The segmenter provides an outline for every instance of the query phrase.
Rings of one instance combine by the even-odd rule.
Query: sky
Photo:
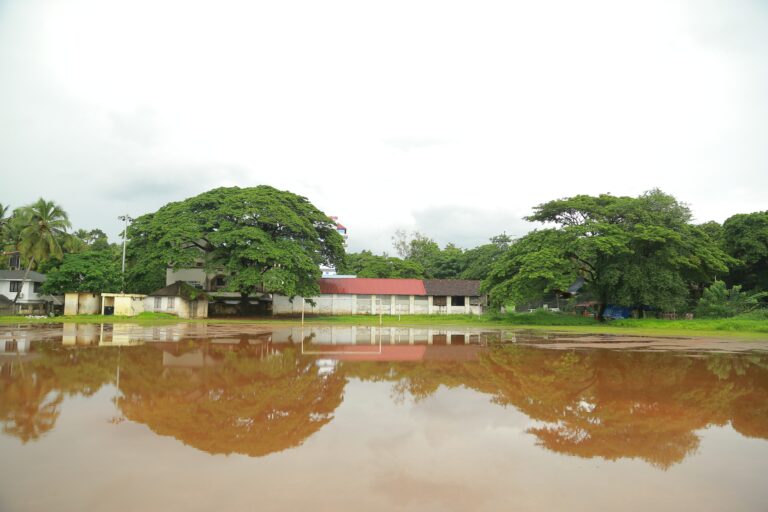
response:
[[[536,227],[522,219],[534,206],[555,198],[602,193],[636,196],[656,186],[690,205],[696,222],[723,221],[732,214],[768,210],[768,1],[659,0],[627,1],[361,0],[201,1],[187,0],[0,0],[0,203],[16,208],[42,197],[62,205],[75,228],[102,228],[115,242],[120,231],[119,214],[137,216],[216,187],[269,185],[302,195],[349,228],[349,251],[394,252],[390,239],[396,230],[419,231],[440,242],[471,248],[504,231],[516,237]]]

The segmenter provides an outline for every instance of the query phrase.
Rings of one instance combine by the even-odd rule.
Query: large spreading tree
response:
[[[206,269],[212,272],[224,271],[228,275],[227,288],[246,296],[258,290],[291,296],[315,296],[319,294],[318,280],[321,276],[320,265],[336,266],[344,259],[344,242],[333,221],[303,197],[267,186],[218,188],[185,200],[168,204],[154,213],[145,215],[135,220],[128,230],[131,266],[156,272],[160,269],[194,267],[201,259]],[[132,274],[137,279],[129,281],[129,288],[136,292],[150,292],[157,279]]]
[[[732,259],[722,251],[704,230],[691,224],[691,213],[687,206],[655,188],[637,198],[608,195],[592,196],[582,195],[551,201],[537,206],[527,220],[541,222],[553,226],[530,233],[511,246],[495,266],[485,284],[498,304],[507,300],[524,301],[539,298],[546,294],[565,290],[579,278],[583,279],[586,289],[599,304],[598,318],[602,319],[602,315],[608,303],[638,307],[649,306],[669,310],[685,306],[690,296],[719,275],[725,274]]]

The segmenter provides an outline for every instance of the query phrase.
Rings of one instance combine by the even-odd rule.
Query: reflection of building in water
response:
[[[25,354],[29,351],[30,341],[26,340],[10,339],[0,339],[0,354]]]
[[[84,324],[64,323],[62,329],[62,342],[65,346],[86,345],[98,344],[101,338],[103,326],[102,324]]]
[[[277,327],[272,332],[272,343],[279,343],[300,342],[302,338],[311,340],[313,344],[333,345],[340,344],[375,344],[379,343],[393,345],[398,344],[457,345],[478,344],[483,343],[486,337],[483,332],[457,329],[386,327],[351,326],[313,326],[308,328],[296,327]]]
[[[188,339],[207,339],[207,326],[203,324],[175,324],[167,326],[143,326],[138,324],[126,323],[83,324],[65,323],[62,327],[62,343],[66,346],[75,346],[96,345],[105,346],[134,345],[155,342],[176,342]]]
[[[221,363],[220,359],[211,358],[205,350],[199,349],[193,351],[176,354],[168,350],[163,350],[162,355],[162,363],[163,367],[172,368],[202,368],[215,366]]]

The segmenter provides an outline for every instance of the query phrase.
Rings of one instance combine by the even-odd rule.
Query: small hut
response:
[[[144,300],[144,310],[154,312],[162,312],[176,315],[180,318],[208,318],[208,296],[202,291],[182,281],[176,281],[175,283],[155,291],[147,296]]]

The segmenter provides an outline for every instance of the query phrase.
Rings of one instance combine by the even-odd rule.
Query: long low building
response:
[[[480,281],[472,280],[447,280],[391,279],[357,278],[326,278],[319,280],[320,296],[310,298],[294,297],[292,301],[287,296],[273,295],[272,311],[274,315],[297,315],[303,311],[307,314],[338,315],[377,314],[482,314],[487,303],[486,298],[480,291]]]

